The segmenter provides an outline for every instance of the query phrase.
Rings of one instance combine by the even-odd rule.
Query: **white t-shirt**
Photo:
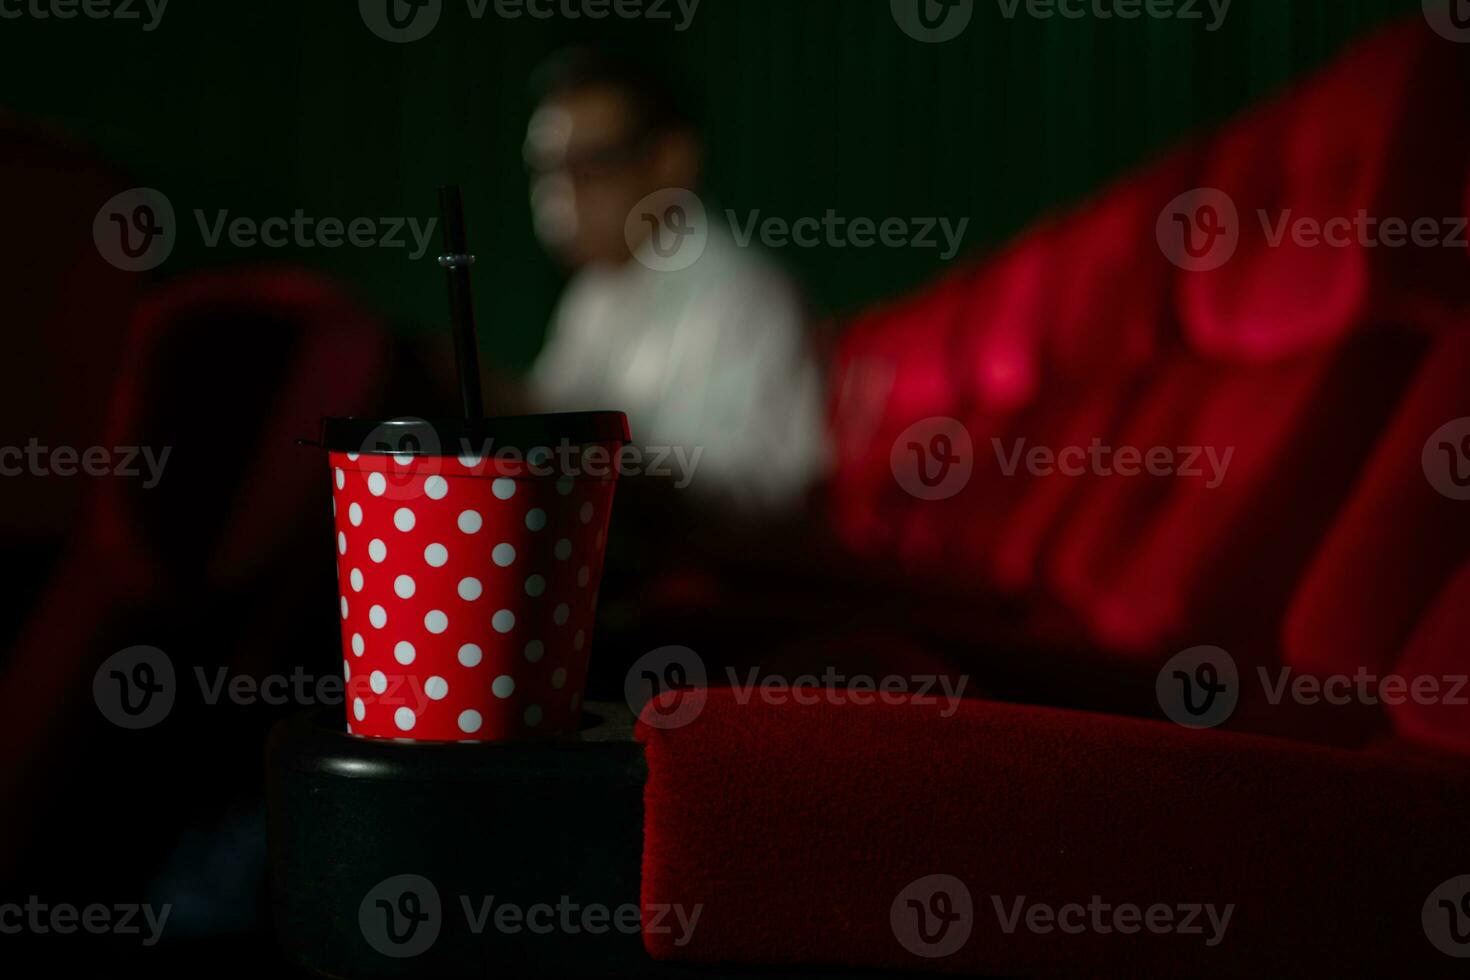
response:
[[[823,378],[809,345],[797,292],[782,274],[719,230],[711,230],[704,252],[689,268],[663,272],[635,260],[618,267],[588,267],[573,279],[556,310],[547,342],[530,375],[531,393],[545,411],[621,410],[627,412],[635,445],[646,448],[642,462],[651,464],[658,448],[680,447],[684,461],[673,455],[664,464],[693,494],[719,498],[749,511],[776,511],[794,503],[826,464]]]

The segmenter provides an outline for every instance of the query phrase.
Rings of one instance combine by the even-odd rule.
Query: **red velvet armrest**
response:
[[[818,965],[1032,975],[1464,975],[1466,964],[1432,945],[1423,920],[1470,930],[1458,891],[1441,907],[1435,889],[1470,870],[1470,772],[1462,769],[1147,721],[976,701],[933,704],[773,704],[712,689],[698,715],[679,728],[654,727],[673,695],[650,704],[639,727],[648,760],[643,887],[645,909],[700,910],[692,929],[648,929],[645,942],[654,958],[710,963]],[[950,881],[946,900],[914,882],[935,874],[963,881],[973,912]],[[935,951],[964,939],[945,957],[918,956]]]

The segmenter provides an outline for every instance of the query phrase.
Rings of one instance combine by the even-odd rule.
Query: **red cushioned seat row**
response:
[[[1466,102],[1465,54],[1414,18],[1358,45],[1321,73],[1200,145],[1181,151],[907,304],[866,318],[838,359],[834,385],[845,397],[833,423],[840,443],[832,510],[838,529],[867,554],[888,557],[905,576],[975,591],[1000,591],[1060,601],[1095,646],[1116,656],[1152,662],[1185,645],[1225,642],[1251,662],[1279,660],[1281,625],[1297,583],[1315,561],[1416,377],[1447,354],[1433,338],[1466,322],[1462,257],[1452,248],[1398,250],[1357,243],[1342,248],[1271,242],[1261,222],[1341,216],[1453,216],[1461,210],[1470,149],[1463,127],[1443,125],[1444,114]],[[973,473],[962,491],[942,501],[908,495],[889,470],[895,438],[934,415],[959,419],[973,441]],[[1198,472],[1170,478],[1004,472],[1019,449],[1087,446],[1095,442],[1112,449],[1165,450]],[[1195,270],[1172,265],[1171,218],[1198,206],[1200,186],[1227,193],[1236,214],[1237,252],[1217,269]],[[859,374],[885,379],[855,398]]]
[[[1463,124],[1469,50],[1433,34],[1416,14],[1199,146],[1177,154],[907,303],[868,316],[846,339],[836,365],[838,459],[831,517],[848,546],[905,582],[948,589],[963,620],[976,600],[1008,592],[1037,643],[1052,618],[1071,617],[1084,691],[1138,689],[1123,711],[1153,700],[1160,661],[1188,645],[1225,645],[1242,677],[1233,725],[1296,735],[1282,739],[1057,709],[965,700],[944,713],[935,704],[774,703],[710,689],[701,712],[682,729],[639,726],[648,758],[643,903],[701,908],[693,935],[645,934],[655,958],[710,963],[829,965],[1001,975],[1460,975],[1470,917],[1470,858],[1462,828],[1470,797],[1470,685],[1458,684],[1470,671],[1470,429],[1470,322],[1460,250],[1275,247],[1262,237],[1257,210],[1325,219],[1362,210],[1404,217],[1462,215],[1470,156]],[[1061,447],[1096,439],[1116,447],[1206,447],[1231,456],[1224,478],[1003,475],[991,441]],[[1018,902],[1024,907],[1229,905],[1231,921],[1218,935],[1006,926]],[[975,445],[971,481],[946,500],[921,500],[902,488],[893,443],[914,424],[939,415],[963,421]],[[1256,668],[1324,679],[1362,672],[1438,681],[1438,698],[1379,700],[1361,725],[1355,710],[1268,704]],[[1176,268],[1175,214],[1199,216],[1200,187],[1227,191],[1238,222],[1236,256],[1213,270]],[[953,655],[983,686],[996,671],[997,623],[987,619]],[[1065,681],[1053,651],[1035,648],[1037,702]],[[1306,745],[1303,740],[1352,739],[1353,750]]]

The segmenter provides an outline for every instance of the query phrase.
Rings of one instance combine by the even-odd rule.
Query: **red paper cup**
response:
[[[466,422],[327,420],[323,428],[332,481],[348,731],[361,736],[426,741],[490,741],[543,737],[577,730],[620,450],[629,437],[622,413],[581,413]]]

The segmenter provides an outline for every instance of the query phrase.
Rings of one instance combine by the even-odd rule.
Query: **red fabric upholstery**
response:
[[[168,652],[187,683],[191,661],[211,670],[230,661],[290,671],[278,662],[289,639],[306,626],[291,609],[319,564],[303,559],[303,545],[330,561],[330,526],[321,510],[325,470],[295,444],[298,437],[315,434],[324,414],[358,414],[370,406],[387,364],[387,335],[382,325],[336,287],[304,271],[262,270],[209,273],[162,288],[138,309],[118,372],[106,444],[171,451],[157,486],[145,489],[137,479],[94,482],[78,523],[81,533],[46,589],[0,675],[0,692],[14,701],[7,731],[9,764],[0,778],[0,809],[13,819],[36,816],[21,803],[28,778],[49,779],[70,769],[68,741],[89,731],[79,718],[98,723],[88,681],[102,661],[124,645],[180,643]],[[249,335],[252,342],[226,361],[219,333]],[[0,849],[0,862],[15,855]]]
[[[1268,358],[1309,345],[1329,343],[1368,317],[1391,316],[1426,322],[1461,309],[1466,296],[1463,269],[1453,248],[1365,246],[1353,230],[1345,247],[1297,244],[1290,234],[1273,246],[1261,220],[1278,227],[1282,216],[1319,222],[1354,218],[1362,211],[1375,221],[1431,219],[1438,223],[1460,212],[1470,132],[1447,121],[1463,118],[1470,95],[1465,51],[1435,34],[1418,14],[1353,49],[1311,80],[1222,133],[1200,185],[1228,193],[1239,214],[1239,246],[1233,258],[1219,270],[1183,273],[1179,299],[1185,328],[1199,348],[1209,353]]]
[[[1466,564],[1439,594],[1411,638],[1393,673],[1406,683],[1408,695],[1391,691],[1388,711],[1397,730],[1408,739],[1464,756],[1470,756],[1470,648],[1465,641],[1470,634],[1470,563]],[[1427,685],[1416,691],[1416,683]]]
[[[1085,445],[1114,433],[1142,390],[1147,371],[1175,347],[1177,330],[1172,314],[1174,270],[1154,241],[1157,213],[1193,179],[1197,165],[1196,153],[1188,148],[1145,170],[1058,224],[1045,291],[1048,298],[1042,349],[1047,388],[1025,419],[1013,427],[1012,437],[1025,437],[1030,445],[1058,447]],[[1042,548],[1084,482],[1070,476],[1031,477],[1023,470],[1008,481],[1010,496],[998,518],[999,532],[988,552],[992,582],[1009,593],[1034,588]]]
[[[1211,143],[1204,178],[1187,151],[903,306],[868,318],[841,343],[835,517],[848,543],[873,562],[972,600],[949,603],[975,621],[972,645],[948,652],[1009,695],[1014,674],[1033,666],[1031,698],[1152,712],[1156,661],[1188,645],[1219,644],[1234,654],[1241,681],[1234,726],[1292,733],[1294,741],[1092,714],[973,701],[933,704],[771,702],[728,690],[689,691],[650,705],[638,730],[647,755],[643,904],[701,911],[694,933],[644,932],[655,958],[707,963],[972,972],[990,975],[1460,975],[1463,961],[1436,950],[1427,933],[1440,887],[1469,873],[1470,711],[1461,700],[1324,709],[1265,694],[1256,669],[1284,663],[1297,673],[1372,671],[1439,678],[1443,696],[1470,697],[1457,678],[1470,673],[1470,512],[1427,479],[1426,442],[1445,423],[1470,416],[1470,331],[1464,331],[1465,270],[1455,250],[1265,246],[1257,209],[1314,218],[1451,216],[1459,209],[1467,163],[1465,49],[1437,38],[1416,15],[1367,43]],[[1044,446],[1201,447],[1232,455],[1218,488],[1195,477],[1000,476],[990,439]],[[1231,916],[1216,945],[1204,935],[1005,929],[1016,904],[1210,904]],[[1229,191],[1244,223],[1237,256],[1215,272],[1177,273],[1152,238],[1165,203],[1200,185]],[[975,473],[966,489],[945,501],[916,501],[890,472],[890,448],[904,428],[932,415],[961,418],[975,440]],[[914,909],[904,899],[913,883],[938,874],[965,882],[972,904],[966,941],[941,959],[916,954]],[[1032,644],[1007,660],[993,622],[972,613],[999,588],[1022,598],[1002,609]],[[1059,601],[1078,615],[1085,636],[1045,634]],[[684,727],[659,728],[679,697],[707,699]],[[1395,733],[1403,739],[1356,751],[1307,745],[1304,738],[1360,745]],[[911,602],[916,637],[934,606]],[[1058,650],[1055,635],[1086,648]]]
[[[1120,442],[1146,450],[1154,446],[1199,448],[1230,464],[1213,488],[1208,454],[1201,459],[1204,475],[1154,480],[1113,478],[1101,497],[1088,500],[1073,518],[1077,534],[1102,541],[1092,554],[1098,562],[1084,572],[1084,606],[1100,642],[1111,649],[1142,656],[1159,655],[1178,643],[1221,642],[1274,647],[1285,600],[1326,531],[1419,360],[1422,345],[1418,338],[1375,334],[1344,343],[1338,351],[1294,357],[1277,364],[1239,365],[1183,362],[1159,382],[1162,396],[1143,419],[1162,428],[1130,427]]]
[[[871,555],[891,554],[900,538],[893,516],[908,506],[890,471],[889,450],[902,430],[920,419],[952,413],[962,398],[960,380],[952,362],[956,324],[974,272],[966,267],[907,302],[871,312],[846,330],[833,362],[831,433],[834,461],[829,502],[833,529],[857,553]]]
[[[702,712],[683,728],[640,727],[649,767],[646,799],[643,904],[703,909],[692,935],[645,932],[645,944],[659,960],[968,971],[989,975],[1228,976],[1262,975],[1459,976],[1462,965],[1429,945],[1420,913],[1433,888],[1470,868],[1470,840],[1460,831],[1470,799],[1470,773],[1287,742],[1087,714],[968,701],[947,719],[936,705],[741,705],[732,691],[711,690]],[[992,896],[1009,912],[1018,897],[1029,903],[1208,903],[1235,908],[1217,946],[1198,935],[1003,932]],[[914,880],[938,873],[964,881],[973,899],[972,933],[962,948],[941,960],[915,957],[897,940],[890,912],[899,893]],[[674,694],[647,709],[669,711]]]
[[[1157,211],[1186,186],[1197,162],[1194,152],[1183,150],[1077,212],[1024,237],[979,268],[948,277],[916,301],[865,317],[842,337],[833,387],[840,394],[834,422],[839,464],[832,485],[833,514],[844,536],[870,553],[895,557],[906,574],[920,572],[941,580],[990,583],[1016,593],[1031,585],[1038,549],[1079,482],[1073,478],[1034,476],[1024,466],[1006,474],[999,461],[1018,447],[1081,445],[1109,431],[1138,389],[1143,370],[1173,343],[1170,295],[1172,268],[1154,243]],[[974,471],[965,489],[946,501],[918,501],[904,493],[891,472],[889,454],[898,435],[911,425],[932,417],[956,418],[973,439]]]
[[[1296,668],[1317,673],[1352,672],[1359,667],[1381,673],[1391,668],[1436,595],[1470,552],[1470,508],[1437,492],[1425,475],[1424,449],[1432,434],[1453,419],[1470,416],[1470,330],[1443,335],[1424,362],[1335,523],[1300,582],[1284,626],[1282,644],[1285,661]]]
[[[22,439],[35,438],[40,445],[84,448],[101,445],[111,381],[134,303],[147,277],[115,268],[103,259],[93,239],[93,219],[104,203],[133,184],[128,177],[64,136],[0,109],[0,205],[9,228],[26,230],[0,237],[0,280],[6,300],[6,359],[25,369],[13,371],[0,389],[0,415],[13,423]],[[85,481],[68,479],[4,479],[0,481],[0,508],[9,514],[25,514],[25,521],[12,521],[11,534],[49,538],[56,546],[72,527]]]

